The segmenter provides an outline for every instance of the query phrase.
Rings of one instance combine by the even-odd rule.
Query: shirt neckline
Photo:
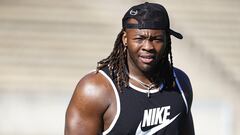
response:
[[[147,89],[140,88],[134,85],[130,82],[129,83],[129,87],[133,88],[133,89],[143,93],[148,93],[148,92],[152,93],[156,93],[162,90],[164,85],[162,84],[161,83],[159,88],[151,89],[150,91]]]

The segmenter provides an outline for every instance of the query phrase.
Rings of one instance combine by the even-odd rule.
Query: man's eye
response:
[[[161,42],[163,42],[163,39],[159,39],[157,38],[155,39],[154,40],[154,41]]]
[[[143,40],[143,38],[136,38],[133,40]]]
[[[145,38],[134,38],[135,42],[141,44],[139,43],[143,43],[144,39]]]

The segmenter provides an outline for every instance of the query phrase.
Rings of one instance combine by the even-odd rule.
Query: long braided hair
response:
[[[127,64],[127,50],[122,41],[122,37],[124,33],[124,29],[122,29],[118,35],[116,41],[115,39],[114,47],[110,55],[106,58],[102,60],[97,63],[97,71],[107,66],[110,72],[110,75],[113,80],[116,84],[118,89],[122,92],[124,87],[128,87],[129,80],[128,71],[125,71],[128,69]],[[165,88],[171,88],[175,86],[174,78],[173,73],[173,60],[171,49],[171,40],[170,35],[167,31],[166,33],[166,37],[167,43],[165,51],[161,60],[161,64],[158,71],[157,77],[165,84]]]

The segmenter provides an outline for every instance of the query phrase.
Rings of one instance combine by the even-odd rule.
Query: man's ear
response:
[[[125,47],[126,45],[127,47],[127,35],[126,31],[123,31],[122,41]]]

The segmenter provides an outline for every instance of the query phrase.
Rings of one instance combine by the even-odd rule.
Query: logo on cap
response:
[[[133,8],[130,12],[130,15],[137,15],[138,13],[138,11],[137,10],[133,10]]]

